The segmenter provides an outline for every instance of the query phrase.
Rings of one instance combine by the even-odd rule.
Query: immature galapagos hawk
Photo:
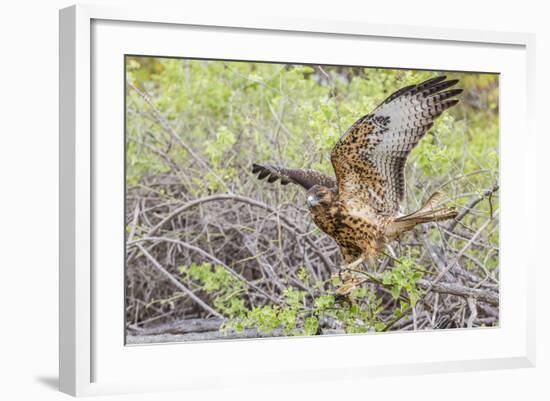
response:
[[[340,139],[331,152],[331,161],[336,177],[326,176],[313,170],[292,169],[266,164],[253,164],[252,172],[271,183],[279,180],[283,186],[291,182],[307,189],[307,203],[315,224],[335,240],[339,247],[347,268],[354,267],[378,255],[386,242],[398,238],[401,233],[412,229],[419,224],[455,218],[458,213],[452,208],[437,206],[442,194],[434,193],[422,208],[408,215],[399,216],[399,205],[403,198],[405,189],[404,168],[407,156],[432,126],[435,118],[459,101],[452,98],[461,93],[462,89],[451,89],[459,80],[446,80],[446,76],[440,76],[415,85],[407,86],[395,92],[379,105],[374,111],[355,122]]]

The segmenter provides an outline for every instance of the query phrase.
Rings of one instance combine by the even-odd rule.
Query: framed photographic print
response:
[[[60,11],[60,178],[61,182],[60,343],[60,389],[74,395],[201,388],[257,382],[373,377],[380,375],[531,366],[534,362],[534,299],[529,237],[535,212],[526,190],[534,185],[533,133],[529,125],[533,93],[533,37],[529,35],[313,21],[271,19],[214,20],[209,17],[93,6],[76,6]]]

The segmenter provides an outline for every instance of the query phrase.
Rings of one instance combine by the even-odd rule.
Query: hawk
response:
[[[437,206],[442,196],[439,192],[433,194],[419,210],[406,215],[399,215],[399,207],[405,192],[404,168],[408,155],[432,126],[435,119],[447,109],[458,103],[456,97],[463,89],[451,89],[459,80],[447,80],[447,76],[440,76],[415,85],[406,86],[392,94],[370,113],[357,120],[342,136],[331,152],[331,161],[336,177],[327,176],[314,170],[288,168],[267,164],[253,164],[252,172],[271,183],[278,180],[284,185],[290,183],[297,184],[307,190],[307,204],[314,222],[323,231],[335,240],[338,245],[346,267],[355,266],[376,256],[380,253],[384,244],[399,237],[401,233],[412,230],[415,225],[455,218],[458,212],[453,208]]]

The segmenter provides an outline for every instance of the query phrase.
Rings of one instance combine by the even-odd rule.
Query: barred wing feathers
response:
[[[315,185],[319,185],[331,188],[336,188],[336,180],[334,177],[330,177],[311,169],[290,169],[279,166],[267,164],[252,164],[252,173],[257,175],[260,180],[265,179],[270,183],[272,183],[279,180],[282,185],[286,185],[292,183],[302,186],[304,189],[308,190]]]
[[[377,213],[389,215],[397,213],[400,203],[403,198],[405,186],[404,177],[404,168],[407,156],[432,126],[435,119],[447,109],[459,101],[452,98],[461,93],[461,89],[448,89],[456,84],[459,80],[446,80],[446,76],[440,76],[416,85],[404,87],[392,94],[371,113],[363,117],[353,124],[341,138],[332,151],[331,159],[336,175],[338,187],[341,199],[355,200],[368,205]]]

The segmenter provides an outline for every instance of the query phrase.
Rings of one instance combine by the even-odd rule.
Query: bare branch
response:
[[[492,188],[485,191],[480,195],[473,197],[464,208],[460,211],[458,215],[455,219],[450,221],[444,228],[447,231],[452,232],[459,222],[469,213],[473,210],[475,206],[483,200],[488,198],[500,188],[497,182]]]
[[[186,294],[205,310],[211,314],[217,317],[224,317],[217,312],[208,305],[198,297],[171,274],[140,244],[136,242],[136,245],[140,250],[150,261],[154,267],[173,283],[183,292]]]

